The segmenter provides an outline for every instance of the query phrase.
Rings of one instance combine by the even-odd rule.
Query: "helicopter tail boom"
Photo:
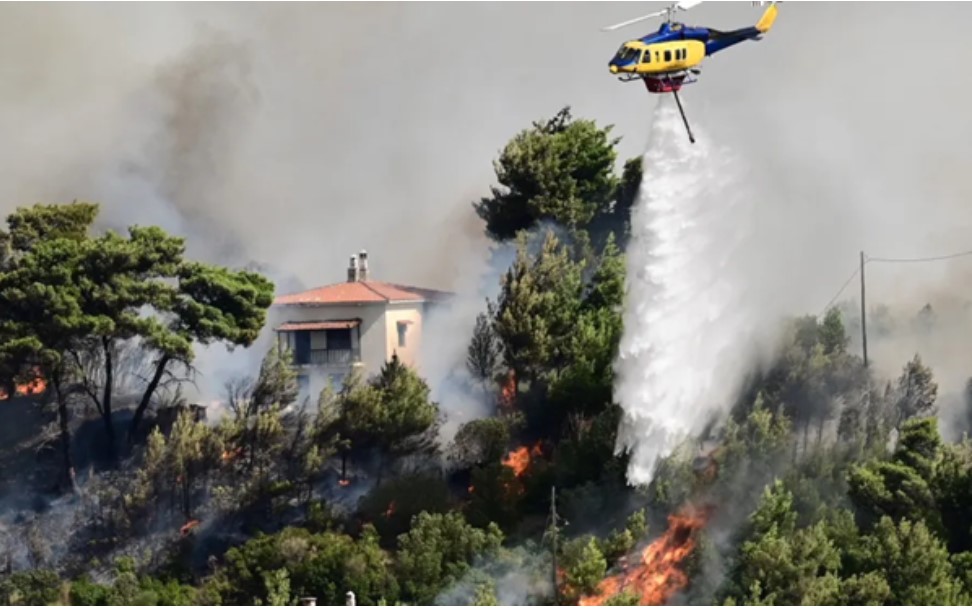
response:
[[[771,2],[755,25],[725,32],[719,32],[709,29],[710,36],[706,44],[706,55],[710,56],[725,49],[748,40],[756,41],[761,40],[763,35],[771,29],[775,22],[778,12],[777,2]]]

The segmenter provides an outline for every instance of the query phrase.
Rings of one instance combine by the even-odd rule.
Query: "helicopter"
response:
[[[623,82],[643,80],[650,94],[659,94],[671,92],[674,96],[691,142],[695,141],[678,94],[682,86],[696,82],[701,73],[698,67],[705,58],[727,48],[747,40],[761,40],[762,36],[772,28],[777,16],[777,1],[767,2],[751,2],[755,6],[769,5],[755,25],[729,31],[721,31],[705,27],[688,26],[673,19],[677,11],[686,11],[699,4],[703,0],[680,0],[662,10],[603,28],[602,31],[611,31],[659,16],[665,16],[666,20],[656,32],[635,40],[626,41],[609,62],[609,70]]]

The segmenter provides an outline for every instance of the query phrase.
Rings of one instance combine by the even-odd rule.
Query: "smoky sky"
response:
[[[656,101],[640,83],[619,83],[607,72],[607,63],[622,41],[648,33],[653,22],[605,34],[599,28],[659,8],[661,3],[170,3],[4,4],[0,15],[0,211],[40,201],[98,200],[107,225],[158,224],[188,237],[193,255],[233,265],[260,263],[282,285],[312,286],[343,280],[348,255],[367,248],[375,278],[447,289],[459,286],[470,265],[486,258],[487,242],[469,204],[488,192],[498,151],[515,132],[569,104],[576,115],[614,126],[622,159],[643,154]],[[767,313],[821,308],[850,272],[860,249],[877,256],[921,256],[970,248],[972,126],[966,117],[970,86],[960,73],[972,7],[964,4],[786,2],[772,31],[762,41],[745,43],[705,60],[701,79],[681,95],[690,119],[747,160],[757,201],[762,247],[749,263],[752,275],[765,277]],[[928,290],[954,291],[970,260],[927,267],[885,266],[870,273],[875,299],[893,300]],[[728,29],[754,24],[762,9],[743,2],[705,3],[681,17],[688,23]]]

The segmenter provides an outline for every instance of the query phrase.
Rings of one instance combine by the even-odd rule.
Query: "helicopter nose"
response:
[[[618,66],[615,64],[610,64],[609,66],[610,72],[615,75],[618,71]]]

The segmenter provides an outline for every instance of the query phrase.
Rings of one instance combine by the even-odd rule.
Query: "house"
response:
[[[277,297],[271,310],[279,345],[293,353],[294,362],[303,391],[314,397],[328,380],[337,388],[353,368],[360,368],[366,377],[376,373],[394,354],[407,365],[421,370],[420,354],[423,323],[431,309],[451,299],[451,293],[372,280],[369,273],[367,252],[351,257],[346,281]]]

